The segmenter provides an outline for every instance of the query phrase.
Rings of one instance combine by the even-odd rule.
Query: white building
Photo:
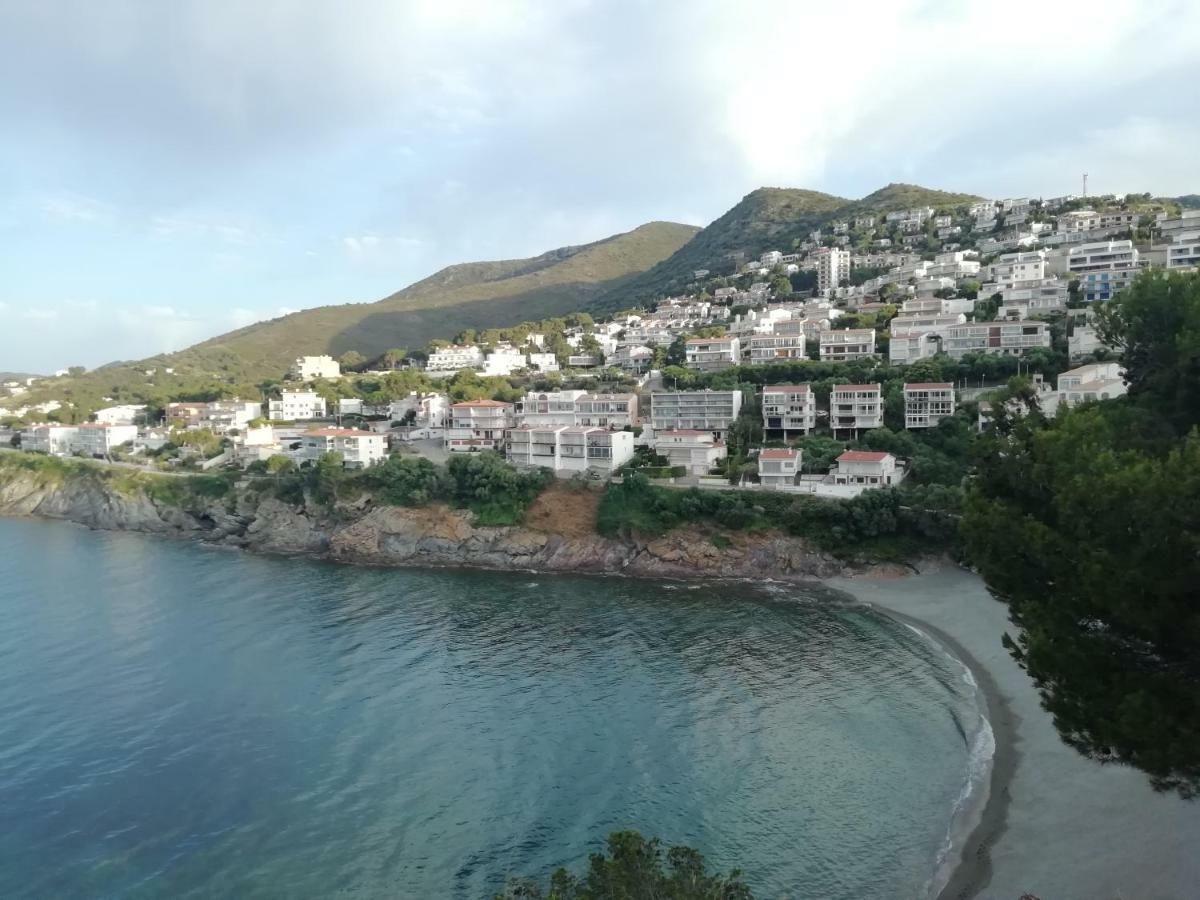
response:
[[[1087,365],[1059,374],[1057,382],[1058,403],[1060,407],[1076,405],[1080,403],[1110,399],[1126,395],[1127,389],[1123,371],[1117,362],[1106,362]]]
[[[801,470],[802,452],[795,449],[761,449],[758,455],[757,461],[759,481],[764,488],[777,489],[794,485]]]
[[[363,415],[364,407],[364,403],[362,399],[356,398],[339,398],[337,401],[337,413],[342,416],[349,415]]]
[[[559,365],[555,354],[546,352],[536,352],[528,354],[529,365],[538,370],[544,372],[551,372],[559,370]]]
[[[643,374],[651,368],[655,352],[650,348],[642,345],[627,345],[619,347],[607,360],[608,365],[615,366],[636,374]]]
[[[1007,285],[1019,282],[1040,281],[1046,277],[1047,255],[1044,250],[1003,254],[987,268],[987,279],[1000,285]]]
[[[297,357],[289,374],[294,380],[305,381],[311,381],[317,379],[335,379],[340,377],[340,364],[330,356],[326,355]]]
[[[71,445],[72,451],[91,457],[105,456],[115,448],[127,443],[131,445],[137,437],[138,431],[137,426],[130,424],[117,425],[97,423],[85,423],[76,426],[76,432]]]
[[[905,383],[903,388],[905,404],[905,427],[910,429],[935,427],[942,419],[953,415],[955,408],[955,391],[952,383]]]
[[[242,430],[253,420],[262,417],[262,405],[257,402],[232,399],[212,402],[205,404],[199,415],[198,427],[207,428],[218,434],[225,434],[232,430]]]
[[[949,327],[942,347],[952,357],[957,359],[971,352],[978,352],[1002,355],[1022,355],[1032,349],[1039,347],[1050,348],[1051,337],[1048,325],[1044,322],[1024,320],[1015,322],[992,322],[968,323]]]
[[[1092,354],[1102,349],[1110,349],[1102,341],[1094,326],[1087,324],[1077,324],[1068,338],[1069,359],[1075,360]]]
[[[327,413],[326,400],[314,391],[300,391],[282,390],[280,398],[270,400],[268,404],[270,420],[287,421],[306,420],[325,417]]]
[[[323,453],[334,452],[343,454],[343,467],[348,468],[365,468],[382,463],[387,457],[387,439],[384,434],[368,431],[339,428],[326,428],[304,433],[301,439],[300,459],[315,462]]]
[[[742,394],[740,390],[704,391],[656,391],[651,393],[651,420],[654,431],[702,431],[722,435],[737,418],[742,404]]]
[[[723,442],[715,438],[711,431],[684,429],[655,431],[653,448],[655,453],[666,458],[670,467],[683,466],[689,475],[706,475],[719,461],[727,456],[727,449]]]
[[[576,424],[576,400],[587,392],[581,390],[566,390],[555,392],[529,392],[517,406],[515,415],[516,425],[539,426],[572,426]]]
[[[830,394],[829,426],[834,432],[847,430],[856,432],[860,430],[882,427],[883,421],[883,403],[880,383],[852,384],[834,385]]]
[[[431,375],[452,374],[464,369],[476,369],[482,366],[484,361],[483,353],[479,347],[474,345],[451,345],[434,350],[429,356],[426,367],[426,373]]]
[[[848,250],[836,248],[822,248],[814,254],[817,276],[817,291],[822,294],[828,294],[841,285],[843,281],[848,280],[850,275],[851,255]]]
[[[731,336],[710,338],[694,338],[687,340],[685,345],[686,363],[688,368],[704,371],[717,371],[738,365],[741,361],[741,347],[739,338]]]
[[[799,385],[772,385],[763,387],[761,404],[764,431],[782,431],[785,439],[791,431],[807,434],[816,427],[816,403],[815,396],[808,384]]]
[[[455,404],[450,407],[450,418],[445,437],[446,447],[453,452],[464,452],[484,450],[504,450],[505,432],[513,426],[514,414],[514,404],[491,400],[473,400]]]
[[[875,330],[869,329],[846,329],[821,331],[819,338],[820,361],[847,361],[874,357],[875,353]]]
[[[31,427],[22,432],[21,445],[23,450],[41,452],[56,456],[66,456],[72,454],[78,431],[77,425],[44,424]]]
[[[880,488],[899,483],[902,479],[902,473],[898,470],[896,458],[891,453],[849,450],[841,454],[837,459],[837,467],[831,474],[835,484],[861,486],[865,488]]]
[[[1067,256],[1067,267],[1070,277],[1079,279],[1081,298],[1088,302],[1102,302],[1110,299],[1129,285],[1138,273],[1139,252],[1128,239],[1085,243],[1072,247]]]
[[[387,412],[390,422],[405,422],[412,412],[412,425],[422,428],[442,428],[446,423],[449,406],[448,398],[442,394],[430,392],[411,392],[407,397],[390,403]]]
[[[487,354],[481,374],[485,376],[508,376],[518,369],[526,368],[528,364],[525,354],[519,350],[511,347],[500,347]]]
[[[638,396],[633,393],[590,393],[577,398],[575,403],[576,415],[575,424],[579,426],[616,430],[633,427],[638,421]]]
[[[1192,269],[1200,266],[1200,219],[1196,219],[1197,230],[1189,232],[1184,231],[1173,234],[1173,242],[1167,248],[1166,269]],[[1200,212],[1200,210],[1190,210],[1187,212]]]
[[[582,426],[518,426],[508,431],[507,457],[513,465],[524,467],[538,466],[552,469],[557,473],[571,474],[590,470],[610,474],[633,457],[633,433]]]
[[[748,359],[744,360],[750,365],[764,365],[779,362],[806,360],[805,346],[806,342],[803,332],[796,334],[754,334],[747,338]]]
[[[144,404],[135,405],[127,404],[99,409],[93,414],[96,422],[104,424],[133,424],[139,416],[143,414],[146,408]]]

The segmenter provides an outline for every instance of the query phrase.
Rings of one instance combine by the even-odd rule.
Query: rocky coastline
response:
[[[850,574],[904,572],[905,568],[891,564],[851,565],[799,538],[779,533],[716,533],[702,524],[690,525],[655,538],[601,536],[594,530],[596,493],[552,486],[534,505],[523,526],[477,526],[471,512],[437,504],[414,508],[374,505],[368,496],[334,508],[290,505],[267,493],[237,487],[225,498],[192,498],[185,504],[165,502],[144,489],[122,489],[111,479],[80,477],[48,480],[31,471],[14,470],[0,478],[0,515],[61,519],[96,529],[140,532],[189,539],[265,553],[313,556],[343,563],[388,566],[444,566],[504,570],[606,574],[662,578],[761,578],[808,581]]]

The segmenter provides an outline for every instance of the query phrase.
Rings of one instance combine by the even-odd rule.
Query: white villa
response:
[[[897,468],[897,460],[891,453],[851,450],[842,453],[836,460],[837,468],[830,473],[834,484],[860,486],[866,488],[880,488],[899,483],[903,477],[903,472]]]
[[[320,355],[318,356],[305,356],[297,357],[289,374],[292,379],[305,382],[320,379],[335,379],[340,377],[340,364],[329,355]]]
[[[759,480],[764,488],[776,489],[794,485],[801,470],[802,452],[796,449],[761,449],[757,460]]]
[[[280,399],[272,399],[268,402],[269,418],[278,421],[288,421],[307,420],[325,417],[327,413],[326,402],[323,397],[312,391],[300,391],[282,390]]]
[[[310,461],[316,461],[324,452],[339,452],[344,456],[343,467],[348,468],[365,468],[382,463],[387,457],[387,440],[384,434],[368,431],[338,428],[326,428],[305,433],[301,438],[300,459]]]
[[[723,442],[715,438],[711,431],[686,429],[684,430],[666,430],[655,433],[653,448],[656,454],[667,458],[670,466],[683,466],[691,476],[707,474],[717,463],[727,455],[727,449]]]

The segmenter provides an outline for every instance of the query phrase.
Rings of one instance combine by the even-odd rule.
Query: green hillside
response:
[[[879,214],[922,205],[950,209],[982,198],[973,195],[945,192],[907,184],[891,184],[859,200],[852,200],[813,191],[776,188],[761,188],[748,194],[735,206],[709,225],[671,256],[616,290],[607,291],[592,308],[602,311],[624,308],[661,296],[683,291],[692,280],[692,271],[709,268],[715,275],[733,272],[733,263],[727,255],[741,250],[749,260],[772,248],[789,252],[795,240],[804,239],[810,231],[863,214]]]
[[[591,244],[557,249],[530,259],[459,264],[449,267],[375,303],[338,305],[314,308],[239,329],[162,358],[162,363],[195,371],[221,371],[241,379],[278,376],[298,354],[342,354],[352,349],[370,357],[392,348],[419,349],[435,338],[446,338],[466,328],[497,327],[572,313],[587,307],[598,294],[615,289],[683,246],[698,230],[691,226],[658,221]]]

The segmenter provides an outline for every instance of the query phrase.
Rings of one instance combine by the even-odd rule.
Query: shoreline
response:
[[[1010,797],[1008,786],[1015,774],[1019,759],[1012,711],[989,671],[957,640],[933,624],[878,603],[862,603],[865,607],[917,630],[963,665],[973,678],[981,705],[981,715],[992,732],[994,747],[985,776],[980,781],[980,794],[968,798],[966,806],[954,814],[949,831],[951,843],[944,865],[949,867],[948,878],[930,895],[937,900],[970,900],[986,887],[992,876],[991,847],[1006,829]]]

